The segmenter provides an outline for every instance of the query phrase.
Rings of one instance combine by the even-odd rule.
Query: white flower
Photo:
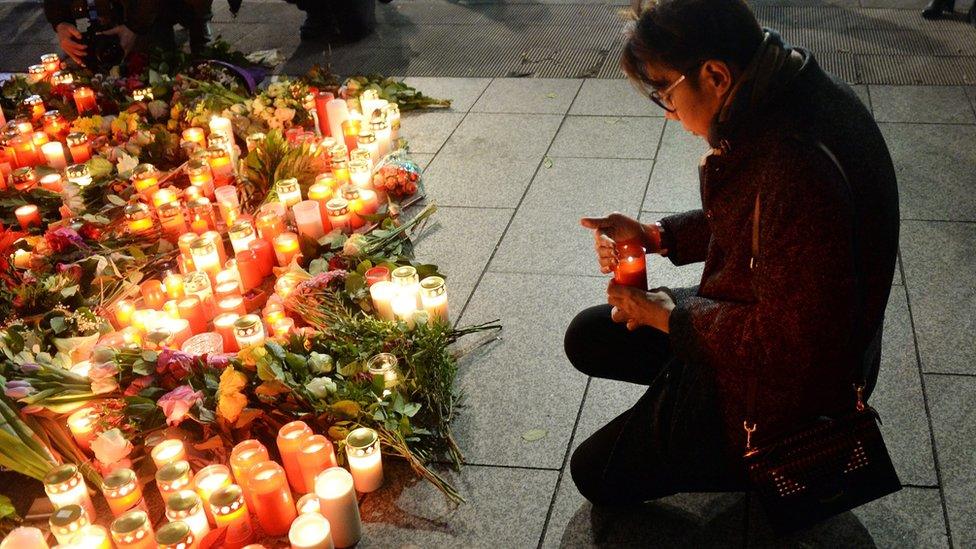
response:
[[[312,352],[309,357],[308,364],[312,371],[316,373],[328,373],[333,370],[334,364],[332,357],[329,355],[316,352]]]
[[[291,121],[294,117],[296,113],[295,109],[287,108],[277,108],[274,113],[274,117],[282,122],[286,122]]]
[[[155,100],[150,102],[147,106],[149,112],[153,119],[159,120],[165,116],[169,113],[169,105],[165,101],[159,100]]]
[[[305,388],[313,395],[319,398],[324,398],[331,392],[335,392],[337,389],[335,382],[326,377],[319,377],[306,384]]]
[[[367,243],[365,235],[358,233],[354,233],[344,242],[342,255],[349,257],[353,257],[358,256],[365,245]]]

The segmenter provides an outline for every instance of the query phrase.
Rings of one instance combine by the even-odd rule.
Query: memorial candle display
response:
[[[328,220],[332,228],[340,230],[347,233],[352,231],[352,217],[349,208],[349,204],[347,200],[343,198],[333,198],[327,202],[327,208]]]
[[[237,268],[240,275],[242,291],[246,293],[258,287],[262,282],[265,275],[264,266],[259,257],[257,252],[249,247],[249,249],[239,252],[236,257],[237,261]],[[262,244],[267,245],[263,240],[259,240]]]
[[[315,493],[319,497],[321,508],[321,513],[329,522],[334,543],[339,547],[351,547],[359,541],[362,535],[362,525],[352,475],[342,467],[333,467],[323,472],[315,478]]]
[[[648,288],[647,284],[646,261],[646,253],[643,247],[638,244],[625,244],[616,245],[618,257],[618,262],[614,272],[614,283],[637,288],[646,291]]]
[[[82,132],[72,132],[67,135],[66,141],[73,163],[78,164],[86,162],[91,158],[91,147],[87,135]]]
[[[152,525],[146,512],[139,510],[132,510],[117,518],[111,523],[110,530],[117,549],[156,549]]]
[[[95,437],[94,430],[99,418],[99,416],[95,409],[90,407],[84,407],[74,412],[68,416],[67,423],[69,429],[78,446],[87,451],[90,450],[90,446]]]
[[[53,141],[61,139],[61,136],[67,128],[67,125],[65,120],[58,110],[52,110],[45,113],[43,117],[43,129]]]
[[[166,511],[165,509],[166,518],[171,521],[180,521],[188,525],[193,533],[201,540],[211,530],[204,504],[197,493],[192,490],[183,490],[165,499]]]
[[[370,167],[367,161],[359,159],[355,160],[351,160],[348,165],[349,166],[350,178],[352,184],[357,188],[367,188],[370,186],[371,178]]]
[[[375,430],[363,426],[350,432],[346,438],[346,454],[349,466],[354,482],[355,487],[358,492],[367,493],[377,490],[383,483],[383,471],[379,437]]]
[[[213,197],[215,188],[213,178],[209,164],[201,159],[195,159],[188,162],[186,171],[191,184],[195,187],[199,188],[202,194],[208,197]]]
[[[377,266],[369,269],[365,272],[364,276],[366,280],[367,286],[371,286],[376,283],[382,281],[391,281],[390,270],[384,266]]]
[[[37,152],[30,135],[18,135],[8,140],[8,146],[13,149],[14,153],[15,162],[19,167],[32,166],[38,163]]]
[[[71,549],[112,549],[112,544],[109,532],[106,528],[99,525],[90,524],[82,528],[76,536],[74,537],[70,546]]]
[[[316,513],[308,513],[300,516],[292,523],[288,535],[291,549],[334,549],[329,521],[320,514]]]
[[[372,162],[374,166],[378,164],[380,158],[379,151],[379,145],[374,134],[370,131],[364,130],[360,132],[357,141],[357,147],[369,151]]]
[[[103,478],[103,494],[113,515],[117,517],[129,511],[137,508],[148,512],[141,487],[134,471],[126,468],[119,468]]]
[[[162,526],[156,531],[155,540],[157,549],[194,549],[200,546],[201,540],[194,534],[189,525],[181,521],[175,521]]]
[[[31,95],[23,100],[23,105],[28,114],[33,121],[41,120],[46,110],[43,99],[38,95]]]
[[[49,525],[51,530],[60,545],[68,543],[78,534],[81,529],[90,524],[90,522],[83,508],[77,505],[68,505],[54,511],[49,518]]]
[[[206,197],[200,197],[188,201],[186,204],[189,215],[192,224],[191,228],[198,234],[202,234],[207,231],[216,230],[217,226],[211,201]]]
[[[291,494],[284,469],[278,463],[271,461],[264,461],[250,468],[246,477],[254,506],[250,509],[256,515],[264,533],[274,536],[280,536],[287,533],[290,525],[297,515],[295,504]]]
[[[80,116],[84,116],[86,112],[95,111],[96,107],[95,95],[92,89],[87,87],[79,87],[73,91],[73,97],[77,111]]]
[[[304,440],[313,433],[306,423],[299,421],[293,421],[281,427],[277,437],[277,444],[282,464],[286,472],[289,484],[294,491],[303,494],[311,491],[312,487],[306,486],[298,459],[299,450]]]
[[[192,478],[192,472],[188,461],[175,461],[167,464],[157,470],[155,477],[157,487],[163,502],[167,501],[169,497],[178,493],[183,490],[191,488]]]
[[[214,517],[216,526],[220,528],[226,528],[226,535],[223,546],[232,549],[242,548],[250,543],[254,537],[254,532],[249,515],[249,511],[239,486],[231,484],[215,491],[209,500],[211,513]]]
[[[180,274],[169,272],[167,272],[163,280],[163,284],[168,298],[174,300],[182,298],[184,295],[184,279]]]
[[[72,464],[65,464],[54,468],[44,477],[44,490],[55,509],[69,505],[78,505],[84,509],[90,520],[94,520],[96,516],[95,509],[90,497],[86,483],[76,465]]]
[[[448,302],[445,282],[443,278],[436,276],[431,276],[423,279],[420,284],[421,288],[421,299],[424,311],[426,311],[432,321],[449,322],[448,313]]]
[[[67,164],[65,157],[63,145],[57,141],[52,141],[41,146],[41,151],[45,158],[47,164],[52,168],[60,170],[66,168]]]
[[[167,439],[156,445],[150,452],[151,457],[157,469],[161,468],[167,464],[182,461],[186,461],[187,457],[184,442],[178,439]]]
[[[305,200],[295,204],[292,208],[298,232],[310,238],[317,240],[326,234],[323,224],[323,220],[319,203],[314,200]]]
[[[39,184],[41,188],[54,192],[59,193],[63,190],[63,177],[58,173],[50,173],[43,176],[39,179]]]
[[[415,267],[409,266],[403,266],[392,270],[391,277],[399,295],[406,295],[410,296],[414,299],[416,308],[422,306],[420,298],[420,288],[419,276]]]

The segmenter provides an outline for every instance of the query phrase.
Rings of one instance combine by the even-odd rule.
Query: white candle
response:
[[[42,145],[41,150],[47,162],[50,167],[58,170],[66,168],[67,165],[65,157],[63,145],[57,141],[52,141]]]
[[[213,116],[209,124],[211,134],[223,135],[227,138],[228,146],[227,151],[232,163],[235,173],[238,157],[234,141],[234,136],[233,127],[231,121],[227,118],[219,116]]]
[[[394,314],[397,319],[405,322],[410,329],[415,327],[414,315],[417,311],[416,300],[412,294],[400,291],[392,298],[391,306]]]
[[[323,516],[329,520],[333,541],[338,547],[350,547],[354,545],[360,540],[362,533],[362,525],[352,475],[341,467],[333,467],[324,471],[317,476],[315,482],[315,492],[320,499]]]
[[[289,541],[292,549],[334,549],[329,520],[317,513],[309,513],[301,515],[292,522],[289,532]]]
[[[240,207],[236,187],[232,185],[226,185],[215,188],[214,195],[217,202],[221,217],[228,226],[232,224],[238,214]]]
[[[228,231],[234,253],[237,254],[248,249],[249,244],[257,238],[254,228],[250,222],[242,219],[233,224]]]
[[[330,128],[330,134],[338,140],[344,135],[342,129],[342,123],[348,119],[349,115],[345,100],[341,99],[332,99],[326,105],[326,110]]]
[[[278,180],[275,184],[275,188],[279,201],[287,207],[293,206],[301,201],[301,190],[297,179],[293,178]]]
[[[182,441],[177,439],[167,439],[155,446],[151,451],[151,457],[158,469],[170,463],[186,460],[186,454],[185,447]]]
[[[443,278],[436,276],[425,277],[421,282],[421,298],[424,310],[427,312],[431,320],[439,320],[443,322],[448,322],[448,302],[445,282]]]
[[[297,502],[296,507],[298,514],[314,513],[318,514],[321,513],[321,502],[318,496],[314,492],[303,495]],[[314,481],[312,487],[314,490]]]
[[[353,478],[355,487],[358,492],[366,493],[374,491],[382,486],[383,480],[382,458],[378,434],[372,428],[360,427],[350,432],[346,438],[346,452],[350,471]]]
[[[96,516],[95,509],[90,497],[87,486],[77,466],[70,463],[53,468],[46,476],[44,480],[45,491],[55,509],[72,504],[81,506],[86,512],[90,520],[94,520]]]
[[[370,286],[369,289],[374,308],[378,317],[384,320],[395,320],[395,315],[392,306],[392,300],[397,290],[391,281],[379,281]]]
[[[325,230],[322,221],[321,209],[319,203],[313,200],[307,200],[296,203],[292,208],[298,232],[316,240],[325,235]]]
[[[49,547],[41,530],[33,527],[18,527],[11,531],[0,544],[0,549],[48,549]]]
[[[243,349],[249,346],[259,346],[264,344],[266,337],[262,321],[259,316],[252,314],[248,314],[238,318],[234,323],[234,336],[239,347]]]
[[[182,490],[177,493],[169,496],[166,501],[166,516],[168,520],[185,522],[200,540],[209,533],[210,529],[209,521],[205,510],[205,506],[197,493],[192,490]]]

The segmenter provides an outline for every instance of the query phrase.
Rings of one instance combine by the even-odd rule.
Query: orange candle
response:
[[[358,140],[362,125],[360,118],[349,118],[341,123],[344,141],[345,145],[348,150],[356,149],[358,145]]]
[[[258,518],[260,524],[266,533],[273,536],[280,536],[286,534],[292,522],[297,516],[296,506],[289,489],[284,469],[278,464],[272,461],[264,461],[251,468],[247,475],[247,480],[254,503],[253,511]]]
[[[63,145],[57,141],[55,141],[46,143],[41,146],[41,151],[43,154],[48,165],[52,168],[60,170],[66,168],[67,165],[65,157]]]
[[[158,280],[149,280],[140,284],[140,289],[143,297],[144,303],[149,307],[153,309],[160,309],[166,300],[166,295],[162,283]]]
[[[8,141],[8,145],[13,148],[15,155],[15,161],[18,167],[32,166],[38,163],[36,148],[30,134],[22,134],[12,138]]]
[[[264,276],[263,269],[256,251],[252,249],[246,249],[237,254],[237,267],[240,275],[242,290],[245,293],[257,287],[262,283]],[[255,242],[261,242],[267,245],[262,239]]]
[[[71,156],[73,162],[76,164],[87,162],[91,157],[91,147],[87,135],[82,132],[72,132],[67,135],[66,140]]]
[[[143,198],[148,199],[152,198],[159,189],[158,183],[159,175],[155,167],[151,164],[140,164],[134,170],[131,179],[134,188]]]
[[[204,501],[210,501],[210,497],[216,492],[221,489],[232,485],[232,478],[230,470],[227,466],[220,464],[212,464],[200,470],[194,477],[194,489]],[[208,514],[212,519],[214,515]]]
[[[178,306],[180,317],[190,322],[190,330],[194,333],[200,333],[206,330],[207,322],[203,304],[198,296],[188,296],[178,302]]]
[[[194,143],[202,147],[206,146],[205,134],[203,129],[198,127],[186,128],[182,133],[182,140]]]
[[[250,508],[254,508],[247,476],[250,469],[259,463],[270,460],[267,448],[257,440],[249,439],[235,445],[230,456],[230,464],[234,477],[238,482],[244,492],[245,498]]]
[[[299,252],[299,241],[298,237],[295,233],[285,232],[274,238],[274,248],[278,265],[282,267],[289,265],[293,259]]]
[[[253,251],[256,255],[262,278],[272,275],[274,265],[276,260],[274,251],[271,243],[263,239],[259,239],[249,243],[249,250]]]
[[[130,326],[135,308],[134,304],[130,301],[126,300],[120,300],[115,307],[115,316],[116,322],[119,328],[124,328]]]
[[[638,244],[618,244],[617,248],[619,259],[616,269],[614,271],[614,282],[621,285],[630,286],[647,291],[647,280],[645,251],[643,247]]]
[[[181,461],[185,461],[187,456],[185,446],[181,440],[177,439],[168,439],[161,442],[151,449],[150,455],[154,463],[158,469],[170,463]]]
[[[226,532],[222,547],[230,549],[240,549],[251,543],[254,537],[254,531],[250,518],[249,511],[239,486],[232,484],[215,491],[209,501],[209,509],[215,520],[215,525],[219,528],[225,528]]]
[[[28,204],[17,208],[15,211],[15,215],[23,230],[27,231],[32,226],[41,226],[42,222],[39,212],[38,206],[32,204]],[[296,240],[296,248],[297,246],[297,238]]]
[[[144,499],[141,487],[134,471],[125,467],[114,471],[103,479],[103,494],[113,515],[117,517],[131,510],[138,509],[148,512],[148,508]]]
[[[275,238],[286,230],[284,223],[286,215],[286,211],[281,203],[271,203],[263,206],[258,211],[255,224],[260,237],[265,240],[270,244],[273,244]]]
[[[210,166],[208,163],[202,160],[191,160],[187,165],[187,171],[191,185],[195,186],[201,190],[203,194],[210,198],[214,198],[214,181]]]
[[[78,446],[85,450],[89,450],[92,441],[95,437],[95,427],[100,417],[93,408],[87,407],[76,411],[67,418],[67,424]]]
[[[235,296],[229,296],[221,298],[218,302],[218,311],[221,313],[236,313],[240,315],[248,314],[247,313],[242,296],[239,295]]]
[[[240,315],[233,313],[224,313],[216,316],[214,320],[214,329],[221,337],[223,341],[224,352],[237,352],[239,348],[234,332],[234,324]]]
[[[305,484],[308,488],[314,487],[314,479],[321,472],[328,468],[338,466],[333,446],[330,440],[323,435],[317,434],[306,438],[299,447],[298,461]]]
[[[95,111],[96,107],[95,95],[92,89],[87,87],[79,87],[73,92],[73,96],[77,111],[81,117],[90,111]]]
[[[277,438],[277,443],[282,463],[287,474],[289,483],[293,490],[300,493],[307,493],[313,487],[306,487],[298,460],[299,449],[304,440],[313,434],[311,430],[303,421],[293,421],[283,426],[279,431]]]
[[[175,300],[182,298],[184,296],[183,283],[183,278],[180,274],[169,272],[167,274],[163,281],[166,289],[166,293],[170,299]]]
[[[318,202],[321,216],[327,233],[331,228],[328,224],[328,212],[326,206],[327,202],[333,197],[333,189],[325,182],[316,181],[313,185],[309,187],[308,194],[308,199]]]

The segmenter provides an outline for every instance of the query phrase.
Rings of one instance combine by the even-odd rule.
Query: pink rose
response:
[[[96,394],[103,394],[110,393],[118,389],[118,383],[115,376],[119,373],[116,364],[109,362],[92,365],[89,370],[88,375],[91,382],[92,392]]]
[[[191,387],[185,385],[176,388],[162,396],[157,402],[166,416],[168,425],[173,426],[179,425],[196,402],[203,398],[203,393],[199,391],[193,391]]]
[[[96,459],[104,465],[108,466],[116,463],[127,457],[133,448],[132,444],[127,440],[118,428],[114,428],[101,432],[91,443],[91,448],[95,455]]]

